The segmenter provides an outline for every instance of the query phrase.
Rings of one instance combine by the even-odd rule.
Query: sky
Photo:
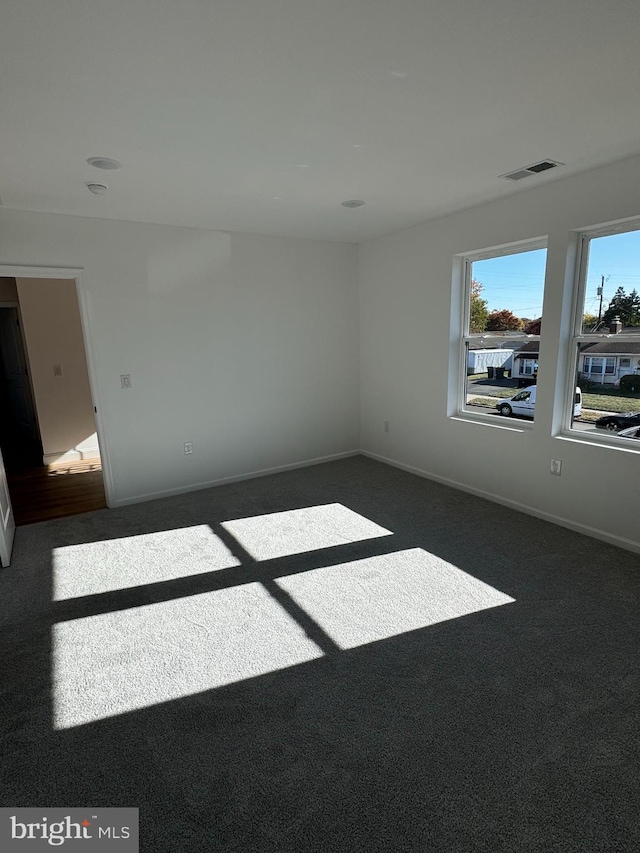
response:
[[[508,308],[519,317],[534,319],[541,316],[542,311],[546,250],[541,249],[507,256],[473,262],[472,276],[483,284],[482,298],[487,300],[489,310]],[[596,292],[601,282],[601,276],[605,275],[603,313],[618,287],[622,285],[628,294],[635,287],[640,293],[640,230],[591,239],[585,303],[585,312],[597,315],[599,299]]]
[[[628,295],[634,288],[640,293],[640,230],[591,240],[585,306],[585,313],[598,314],[599,298],[595,292],[601,283],[601,276],[605,275],[603,307],[604,312],[618,287],[622,286]]]

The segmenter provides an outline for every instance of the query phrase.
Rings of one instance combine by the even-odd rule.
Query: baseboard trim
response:
[[[597,528],[592,528],[565,518],[495,494],[424,470],[362,449],[361,454],[374,460],[476,496],[571,530],[632,552],[640,554],[640,543],[629,539],[612,534]]]
[[[114,508],[188,493],[218,486],[306,467],[360,455],[361,450],[352,450],[339,453],[269,468],[198,483],[186,486],[114,500],[110,503],[110,507]]]

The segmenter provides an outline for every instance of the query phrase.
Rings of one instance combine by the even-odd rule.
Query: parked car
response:
[[[620,437],[634,439],[640,439],[640,426],[633,426],[624,429],[616,434],[616,437]]]
[[[595,425],[598,428],[616,432],[635,425],[640,426],[640,412],[626,414],[615,414],[602,416],[596,420]]]
[[[533,418],[537,391],[537,385],[532,385],[525,388],[512,397],[506,400],[502,400],[495,406],[500,414],[505,416],[520,415]],[[574,417],[580,417],[582,405],[582,393],[580,388],[576,387],[574,402]]]

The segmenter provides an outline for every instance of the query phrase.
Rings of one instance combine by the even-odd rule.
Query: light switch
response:
[[[63,370],[62,365],[57,364],[53,366],[53,370],[54,376],[58,377],[62,377],[63,375]]]
[[[128,389],[132,388],[131,375],[129,374],[119,376],[121,379],[121,387],[124,389]]]

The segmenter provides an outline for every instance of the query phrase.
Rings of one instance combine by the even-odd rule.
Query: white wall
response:
[[[640,214],[640,157],[526,191],[360,246],[195,230],[0,209],[0,263],[85,268],[84,283],[96,372],[96,385],[114,483],[114,503],[352,450],[358,447],[454,483],[596,531],[623,544],[640,547],[636,503],[640,454],[552,437],[558,353],[562,347],[560,314],[568,324],[567,255],[571,230]],[[534,428],[526,432],[448,419],[449,357],[455,346],[450,334],[452,259],[455,254],[544,235],[549,237],[544,339],[540,357],[540,388]],[[550,458],[563,459],[562,478],[548,474]],[[121,391],[119,377],[130,372],[134,388]],[[183,455],[183,442],[194,441],[194,455]],[[360,312],[357,299],[358,253],[360,277]],[[362,408],[358,411],[359,368]]]
[[[640,550],[637,498],[640,479],[640,454],[551,436],[557,420],[553,401],[560,402],[562,374],[558,366],[569,326],[572,267],[566,262],[576,242],[570,231],[640,214],[640,156],[522,192],[359,246],[362,422],[362,449],[503,501],[522,505],[537,514],[562,519],[576,527],[584,526],[611,540]],[[452,263],[454,255],[548,234],[547,279],[535,427],[522,431],[452,419],[446,416],[450,402],[449,361],[458,349],[452,334]],[[549,475],[550,458],[563,460],[562,477]],[[384,421],[390,421],[390,433],[383,433]]]
[[[0,210],[0,263],[84,268],[83,285],[95,360],[97,402],[101,407],[109,462],[113,475],[113,500],[115,504],[150,495],[357,449],[359,433],[357,278],[357,251],[354,245],[257,236],[16,211]],[[132,390],[121,390],[120,374],[132,374]],[[194,454],[184,456],[183,442],[194,442]]]
[[[93,404],[90,391],[82,329],[75,281],[62,280],[16,278],[24,338],[29,364],[45,464],[63,461],[99,458]],[[59,367],[62,375],[56,375],[54,367]]]

